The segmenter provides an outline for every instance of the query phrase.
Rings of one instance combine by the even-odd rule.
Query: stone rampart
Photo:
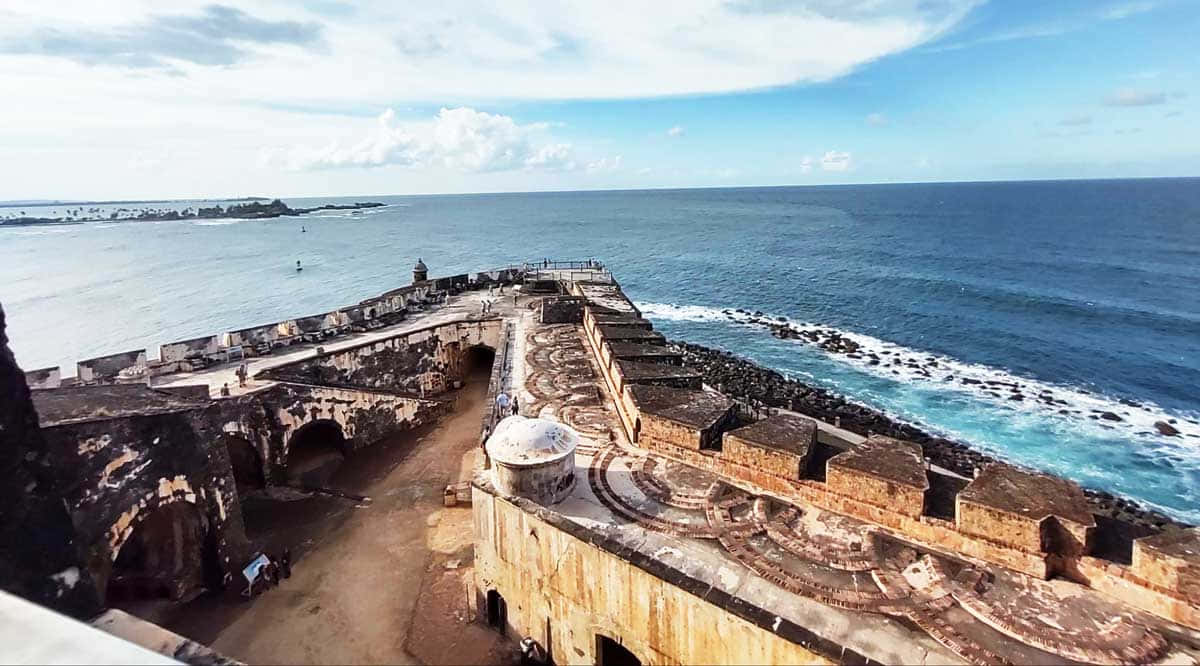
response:
[[[452,322],[401,333],[391,337],[319,354],[314,357],[276,366],[258,374],[262,378],[284,381],[407,392],[416,395],[435,395],[446,391],[454,381],[461,380],[464,370],[464,353],[472,347],[482,346],[495,350],[500,340],[501,319],[489,319]]]

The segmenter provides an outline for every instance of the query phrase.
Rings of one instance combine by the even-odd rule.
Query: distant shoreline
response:
[[[0,201],[0,208],[8,208],[66,206],[101,205],[134,205],[158,203],[173,203],[193,201],[202,203],[215,202],[223,202],[240,203],[262,201],[270,201],[269,197],[241,197],[238,198],[171,199],[131,200],[111,200],[107,201],[91,200],[38,200]]]
[[[121,217],[115,212],[108,217],[70,218],[55,218],[21,217],[0,220],[0,227],[10,226],[15,227],[53,225],[67,225],[87,223],[114,223],[170,221],[202,219],[266,219],[297,216],[324,210],[355,210],[382,207],[387,205],[379,202],[358,202],[351,204],[330,204],[309,208],[291,208],[278,199],[265,203],[256,200],[224,207],[220,206],[191,208],[181,210],[146,210],[137,215]]]

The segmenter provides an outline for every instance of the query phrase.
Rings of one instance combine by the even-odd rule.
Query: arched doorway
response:
[[[232,473],[240,496],[244,496],[250,490],[262,489],[265,485],[264,471],[260,454],[251,441],[240,435],[228,433],[223,433],[222,438],[229,457]]]
[[[299,428],[291,437],[288,449],[285,474],[288,485],[303,487],[324,487],[332,475],[340,466],[346,455],[346,443],[341,426],[334,421],[326,419],[320,419],[308,423]]]
[[[463,360],[463,366],[464,374],[468,376],[481,374],[485,376],[490,376],[492,368],[496,355],[493,349],[484,345],[475,345],[465,350]]]
[[[498,630],[501,635],[505,635],[507,628],[507,605],[502,595],[496,590],[488,590],[486,597],[486,603],[487,621],[489,626]]]
[[[209,522],[200,508],[188,502],[178,501],[157,506],[138,522],[130,535],[120,547],[108,577],[105,589],[105,604],[162,598],[178,600],[205,586],[206,576],[215,564],[215,555],[209,537]]]
[[[606,636],[597,633],[596,638],[596,666],[641,666],[641,661],[630,651],[626,647]]]

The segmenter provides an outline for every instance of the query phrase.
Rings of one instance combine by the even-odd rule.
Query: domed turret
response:
[[[428,278],[428,269],[423,260],[419,257],[417,262],[413,268],[413,284],[426,281]]]
[[[492,461],[497,489],[504,494],[525,497],[544,505],[559,502],[571,492],[575,479],[574,451],[579,441],[579,434],[568,426],[557,422],[515,415],[506,418],[499,423],[485,445],[486,451]]]

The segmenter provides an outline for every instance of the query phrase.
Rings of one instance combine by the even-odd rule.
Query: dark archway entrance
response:
[[[224,433],[222,438],[229,457],[233,476],[240,496],[244,496],[248,490],[262,489],[265,485],[264,471],[260,454],[251,441],[239,435]]]
[[[495,590],[488,590],[486,597],[486,601],[487,621],[489,626],[498,630],[502,635],[506,635],[507,623],[507,604],[503,597]]]
[[[641,666],[641,661],[631,652],[621,644],[606,636],[596,634],[596,666]]]
[[[304,487],[324,487],[332,475],[340,466],[346,455],[346,444],[342,429],[336,422],[326,419],[319,419],[306,424],[298,429],[292,436],[289,444],[286,467],[286,477],[288,485]]]
[[[117,602],[164,598],[178,601],[205,586],[207,575],[215,564],[215,552],[208,537],[209,527],[208,520],[199,508],[188,502],[173,502],[155,508],[138,523],[129,537],[121,546],[107,581],[104,603],[111,605]]]
[[[468,377],[482,375],[486,377],[490,375],[496,354],[494,350],[489,347],[481,345],[477,345],[467,349],[464,354],[463,365],[464,374]]]

